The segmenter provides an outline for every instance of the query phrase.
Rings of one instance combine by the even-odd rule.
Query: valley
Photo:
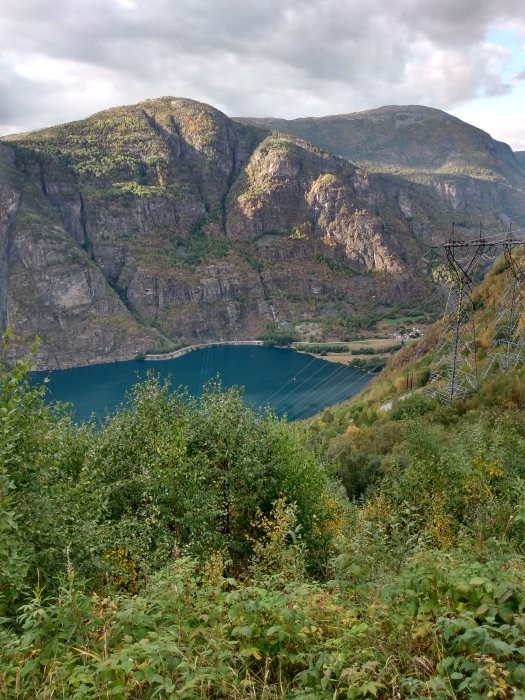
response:
[[[429,172],[450,165],[408,162],[394,173],[389,164],[357,165],[298,138],[232,121],[209,107],[168,98],[4,141],[0,187],[2,252],[1,304],[4,332],[0,355],[0,555],[0,692],[8,697],[137,698],[452,698],[518,697],[525,685],[524,600],[525,395],[522,242],[509,249],[507,230],[520,228],[520,171],[508,150],[484,136],[477,144],[491,154],[480,172]],[[501,243],[478,243],[485,259],[471,279],[458,275],[457,260],[427,254],[430,246],[454,236],[479,240],[481,217]],[[34,373],[26,351],[37,332],[42,338],[35,351],[42,373]],[[437,318],[449,291],[449,330]],[[457,343],[453,373],[448,350]],[[466,282],[468,305],[457,293]]]
[[[128,359],[201,343],[287,336],[302,342],[349,342],[378,323],[416,311],[432,320],[438,315],[442,296],[430,279],[423,256],[431,244],[448,238],[453,221],[460,237],[479,229],[480,220],[488,231],[525,223],[523,196],[525,177],[518,159],[506,145],[436,109],[391,107],[371,113],[292,122],[231,119],[211,106],[185,99],[168,97],[108,110],[81,121],[3,138],[0,147],[0,326],[13,328],[16,340],[8,349],[10,361],[25,355],[34,339],[39,337],[38,368],[62,368]]]
[[[522,2],[418,2],[187,0],[5,1],[0,9],[0,700],[525,700],[525,28]]]

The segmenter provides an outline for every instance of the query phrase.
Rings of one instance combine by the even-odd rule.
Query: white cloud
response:
[[[505,48],[486,41],[487,32],[497,26],[522,31],[521,0],[439,0],[368,0],[217,0],[57,0],[45,4],[37,0],[3,0],[0,16],[0,132],[38,127],[77,118],[111,106],[168,94],[208,101],[232,115],[274,116],[291,117],[353,111],[389,104],[420,103],[451,110],[488,95],[495,101],[510,92],[514,86],[501,77],[501,68],[509,57]]]

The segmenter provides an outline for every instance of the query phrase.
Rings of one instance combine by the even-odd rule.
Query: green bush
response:
[[[198,400],[175,391],[152,375],[133,390],[126,405],[99,423],[74,424],[65,407],[45,405],[42,387],[31,386],[27,362],[10,369],[4,363],[0,377],[0,693],[1,697],[132,698],[390,698],[520,698],[525,688],[525,559],[525,426],[522,410],[481,409],[475,404],[441,407],[417,394],[383,413],[365,400],[327,410],[306,429],[245,407],[241,392],[210,383]]]
[[[377,352],[375,348],[366,346],[361,347],[356,349],[353,349],[350,351],[352,355],[375,355]]]
[[[309,567],[319,568],[328,555],[329,524],[337,512],[329,505],[332,490],[326,473],[303,443],[299,431],[268,412],[262,415],[245,406],[239,389],[224,391],[219,384],[209,383],[199,399],[191,399],[152,376],[133,388],[127,403],[99,424],[91,422],[76,426],[65,409],[54,409],[43,402],[43,388],[30,385],[25,364],[1,374],[2,426],[0,497],[4,505],[0,526],[7,539],[4,555],[10,564],[0,581],[6,601],[25,583],[53,587],[70,560],[79,574],[97,588],[106,582],[131,592],[139,590],[151,573],[163,567],[177,552],[186,551],[204,557],[208,551],[221,551],[234,571],[242,567],[250,556],[257,529],[254,519],[257,513],[268,515],[281,495],[298,506],[298,518]]]
[[[291,330],[284,330],[274,323],[268,323],[265,333],[259,336],[258,339],[264,341],[264,343],[270,346],[287,346],[297,341],[297,336],[295,332]]]
[[[348,352],[348,345],[339,343],[335,344],[309,343],[298,343],[294,346],[297,350],[308,353],[324,355],[328,353],[337,353]]]

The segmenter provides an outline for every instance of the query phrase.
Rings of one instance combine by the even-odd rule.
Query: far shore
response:
[[[145,355],[144,359],[147,360],[154,361],[174,359],[199,349],[226,345],[241,346],[261,346],[265,344],[264,341],[256,340],[248,340],[244,341],[217,341],[206,343],[192,345],[183,347],[167,353],[157,354],[149,353]]]
[[[259,340],[240,340],[238,341],[216,341],[186,346],[170,352],[164,353],[149,353],[144,356],[144,360],[151,361],[158,361],[174,359],[181,357],[196,350],[228,345],[233,346],[263,346],[267,344],[263,341]],[[316,353],[305,351],[296,347],[294,343],[288,346],[272,346],[275,347],[283,347],[287,349],[291,349],[301,354],[306,354],[321,360],[342,364],[359,369],[369,374],[375,373],[353,364],[357,358],[349,352],[341,353],[327,353],[323,355]]]

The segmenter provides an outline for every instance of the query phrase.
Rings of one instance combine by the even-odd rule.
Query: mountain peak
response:
[[[286,132],[311,142],[321,148],[352,161],[372,164],[377,167],[414,169],[451,174],[468,171],[471,175],[483,178],[504,177],[523,185],[523,173],[510,147],[493,139],[489,134],[439,109],[418,105],[389,105],[365,111],[319,117],[310,117],[288,120],[267,118],[261,119],[241,118],[240,121]]]

